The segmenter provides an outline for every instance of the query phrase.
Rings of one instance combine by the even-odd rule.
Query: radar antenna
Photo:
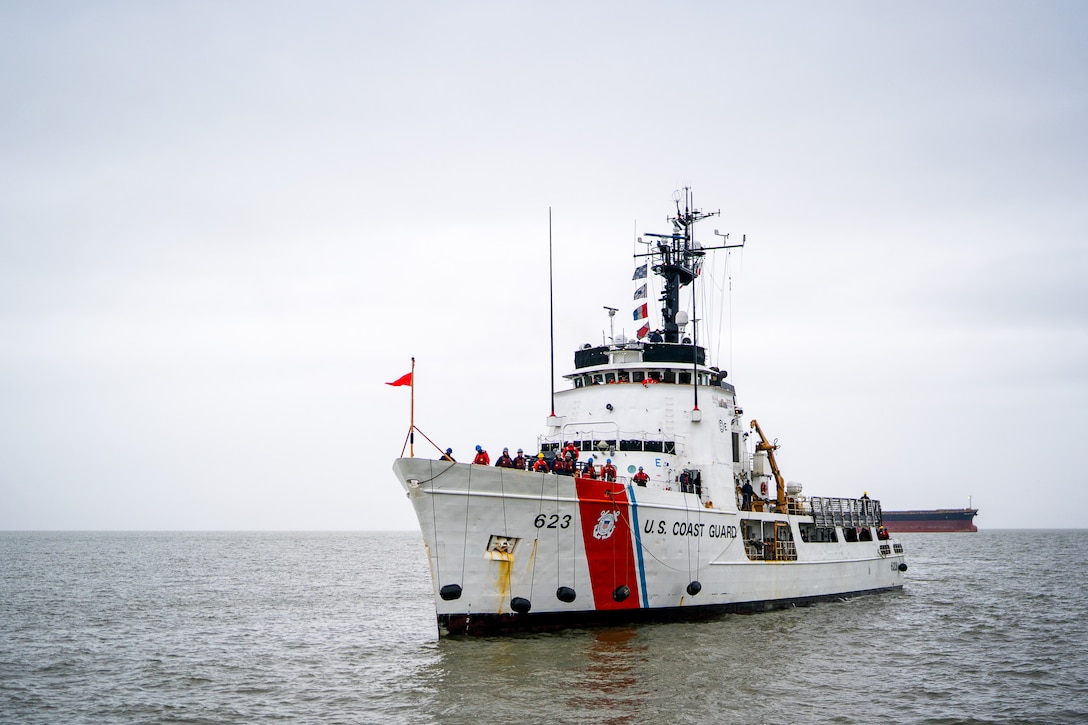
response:
[[[676,191],[673,196],[676,207],[676,216],[667,218],[674,228],[671,234],[660,234],[646,233],[646,237],[652,237],[656,247],[634,257],[651,257],[652,271],[665,279],[665,288],[661,296],[665,342],[676,343],[680,342],[680,328],[676,321],[677,314],[680,310],[680,289],[694,281],[701,273],[706,251],[743,247],[744,241],[739,244],[728,244],[728,234],[722,238],[727,242],[719,246],[705,247],[695,240],[694,225],[703,219],[720,215],[720,211],[704,212],[694,207],[691,187],[684,187],[683,191]]]
[[[613,343],[615,342],[614,329],[614,317],[619,308],[608,307],[610,306],[604,306],[604,309],[608,311],[609,318],[610,324],[610,335],[609,340]]]

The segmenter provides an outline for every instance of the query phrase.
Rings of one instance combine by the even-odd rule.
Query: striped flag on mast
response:
[[[644,303],[635,309],[633,315],[635,321],[648,318],[648,303]]]

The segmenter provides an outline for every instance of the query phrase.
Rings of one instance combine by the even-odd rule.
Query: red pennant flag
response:
[[[388,382],[385,384],[392,386],[397,386],[412,385],[412,373],[407,373],[396,380],[392,382]]]
[[[638,329],[637,333],[637,338],[641,339],[647,335],[650,331],[650,327],[647,323]]]

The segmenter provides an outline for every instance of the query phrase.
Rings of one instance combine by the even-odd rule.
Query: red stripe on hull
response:
[[[575,478],[585,552],[590,575],[595,610],[635,609],[640,607],[639,583],[629,513],[629,504],[625,487],[621,484],[589,479]],[[617,603],[613,596],[616,589],[625,585],[631,590],[626,599]]]

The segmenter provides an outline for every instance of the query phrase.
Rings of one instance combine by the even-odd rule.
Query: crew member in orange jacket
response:
[[[475,464],[486,465],[490,465],[490,459],[488,453],[479,444],[475,447],[477,452],[473,462]]]
[[[636,485],[645,487],[649,479],[649,475],[644,472],[643,467],[640,466],[637,473],[634,475],[632,480],[636,483]]]
[[[533,466],[533,471],[546,473],[549,472],[549,466],[545,458],[544,453],[539,453],[536,461]]]
[[[617,470],[609,457],[601,470],[601,478],[605,481],[612,482],[616,482]]]

